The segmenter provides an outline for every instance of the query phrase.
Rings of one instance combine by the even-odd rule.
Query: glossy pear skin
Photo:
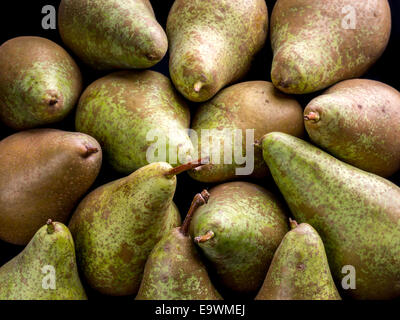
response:
[[[61,121],[73,108],[77,102],[82,89],[82,78],[79,68],[67,52],[57,44],[44,38],[36,37],[18,37],[7,41],[0,46],[0,119],[8,126],[17,130],[28,129]]]
[[[253,57],[263,46],[267,37],[268,25],[268,11],[264,0],[237,0],[233,1],[215,0],[204,1],[200,0],[175,0],[169,14],[167,24],[167,33],[170,44],[170,70],[171,78],[177,88],[187,99],[197,102],[203,102],[210,99],[223,87],[238,80],[249,70]]]
[[[79,278],[75,255],[74,243],[71,235],[67,227],[60,223],[53,223],[54,233],[49,233],[47,225],[40,228],[24,250],[16,257],[4,265],[0,269],[0,300],[87,300],[86,294]],[[45,278],[49,275],[44,267],[49,266],[54,267],[55,273],[55,289],[47,289],[43,288],[43,284],[48,284]]]
[[[306,120],[305,125],[308,133],[313,142],[338,158],[361,169],[384,177],[388,177],[398,171],[400,167],[400,92],[389,86],[377,81],[362,79],[354,79],[341,82],[328,90],[322,95],[312,100],[303,112],[305,116],[314,113],[318,114],[318,121]]]
[[[219,164],[211,157],[212,165],[202,167],[201,169],[188,172],[194,179],[204,182],[221,182],[241,178],[236,169],[244,166],[236,163],[235,150],[241,148],[241,152],[237,151],[240,155],[245,154],[247,146],[246,137],[246,130],[254,130],[254,139],[251,143],[258,140],[268,132],[279,131],[301,137],[304,133],[303,110],[297,101],[279,92],[271,83],[263,81],[251,81],[234,85],[222,90],[211,100],[199,106],[195,114],[192,124],[192,128],[197,134],[197,138],[192,135],[192,140],[196,150],[200,150],[207,156],[215,150],[213,144],[220,145],[220,153]],[[250,176],[256,178],[263,178],[269,174],[268,169],[263,159],[261,148],[254,148],[254,170]],[[238,139],[233,143],[232,158],[232,164],[224,164],[224,143],[230,142],[224,130],[231,130],[232,134],[236,133],[232,130],[240,130],[242,137],[241,143]],[[212,142],[207,139],[202,139],[204,129],[215,130],[212,134]],[[232,135],[228,135],[231,140]]]
[[[156,20],[152,7],[149,0],[62,0],[59,9],[59,24],[60,34],[65,44],[82,60],[87,64],[96,69],[137,69],[148,68],[159,62],[164,56],[168,48],[168,42],[165,32]]]
[[[141,286],[136,299],[139,300],[221,300],[221,297],[212,284],[210,280],[206,269],[200,258],[198,253],[190,236],[185,236],[181,233],[180,228],[175,228],[167,233],[153,249],[147,261]]]
[[[385,49],[389,40],[391,29],[391,14],[388,0],[375,0],[371,1],[357,0],[330,0],[326,1],[314,0],[277,0],[271,18],[271,42],[274,55],[271,74],[272,81],[277,88],[284,92],[292,94],[304,94],[320,90],[330,86],[342,80],[359,77],[369,69],[381,55]]]
[[[345,276],[342,272],[342,268],[347,265],[355,266],[356,274],[356,289],[345,291],[352,297],[358,299],[390,299],[400,296],[400,288],[398,281],[400,274],[400,188],[387,180],[344,163],[306,142],[294,137],[281,133],[270,133],[263,138],[264,158],[270,169],[273,177],[297,221],[309,223],[316,229],[324,242],[330,266],[334,277],[339,284]]]
[[[180,224],[178,212],[172,201],[176,186],[176,176],[168,178],[164,175],[173,167],[166,163],[153,163],[136,171],[129,176],[109,183],[96,189],[83,199],[73,215],[69,225],[72,234],[75,239],[78,264],[89,285],[103,294],[118,296],[136,294],[141,281],[145,264],[152,249],[165,233]]]
[[[79,200],[94,182],[100,170],[102,159],[101,147],[96,140],[89,136],[84,134],[53,129],[34,129],[13,134],[0,142],[0,239],[15,244],[22,245],[27,244],[46,219],[50,219],[65,223]]]
[[[262,285],[274,253],[288,229],[287,220],[283,206],[275,196],[260,186],[245,182],[231,182],[216,186],[210,190],[210,199],[207,205],[199,208],[194,215],[190,228],[190,232],[193,239],[204,235],[209,231],[214,232],[215,236],[206,242],[198,243],[198,246],[205,256],[209,260],[221,283],[227,289],[240,293],[256,293]]]
[[[287,233],[276,251],[264,283],[255,300],[342,300],[337,290],[331,274],[323,243],[317,232],[309,225],[304,223]]]
[[[76,130],[89,134],[96,138],[102,146],[108,160],[116,171],[128,174],[148,164],[147,151],[155,142],[156,138],[148,134],[153,131],[158,138],[166,138],[167,146],[165,150],[167,159],[159,159],[159,161],[166,161],[176,166],[180,160],[177,152],[181,151],[188,157],[193,151],[193,147],[187,132],[190,124],[190,113],[185,101],[178,95],[169,79],[160,73],[152,71],[124,71],[113,73],[92,83],[84,92],[80,100],[76,116]],[[174,153],[176,159],[169,158],[170,152]],[[186,163],[186,158],[181,161]]]

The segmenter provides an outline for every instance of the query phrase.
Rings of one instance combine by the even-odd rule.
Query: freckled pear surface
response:
[[[322,95],[311,101],[304,111],[306,129],[313,142],[320,146],[336,157],[363,170],[385,177],[389,176],[398,171],[400,167],[400,94],[397,90],[385,84],[376,81],[361,79],[342,81],[328,90]],[[307,120],[309,113],[318,114],[318,121]]]
[[[129,176],[109,183],[96,189],[82,200],[72,217],[69,226],[75,241],[78,264],[89,285],[103,294],[119,296],[136,294],[139,288],[145,264],[150,252],[163,235],[180,224],[179,212],[172,201],[176,187],[176,176],[167,178],[165,174],[172,168],[169,164],[159,162],[150,164],[136,171]]]
[[[137,69],[148,68],[159,62],[164,56],[168,48],[168,42],[166,34],[156,20],[150,0],[62,0],[59,9],[59,24],[60,34],[64,43],[82,60],[87,64],[96,69]]]
[[[0,300],[87,300],[86,294],[79,278],[75,255],[74,243],[71,235],[67,227],[60,223],[53,222],[51,226],[47,225],[39,229],[27,246],[19,255],[4,265],[0,269]],[[51,285],[51,271],[41,272],[45,266],[54,268],[55,274],[55,289],[43,288],[43,284],[47,285]]]
[[[271,42],[274,55],[271,74],[272,81],[277,88],[284,92],[294,94],[305,94],[323,89],[339,81],[362,76],[381,55],[385,49],[389,40],[391,28],[391,14],[388,0],[329,0],[325,1],[315,0],[277,0],[271,18]]]
[[[7,41],[0,46],[0,119],[8,126],[17,130],[28,129],[60,121],[74,108],[82,89],[82,80],[80,70],[74,61],[64,49],[52,41],[38,37],[18,37]]]
[[[341,271],[343,266],[350,265],[356,268],[356,290],[349,290],[348,294],[357,299],[388,299],[400,296],[400,188],[389,181],[351,166],[340,161],[306,142],[283,133],[270,133],[264,137],[262,142],[265,160],[271,171],[273,177],[297,221],[309,223],[315,228],[323,240],[333,275],[339,283],[344,276]]]
[[[24,245],[28,243],[36,232],[48,218],[65,223],[79,200],[94,182],[100,170],[102,159],[101,147],[96,140],[85,134],[49,129],[33,129],[14,134],[0,141],[0,239],[13,244]]]
[[[245,182],[229,182],[210,189],[210,199],[207,205],[200,208],[196,211],[190,226],[190,233],[193,239],[206,235],[211,230],[215,236],[207,241],[197,243],[198,245],[216,272],[221,283],[225,288],[240,293],[249,293],[258,291],[264,280],[274,253],[288,229],[285,212],[279,200],[272,194],[260,186]]]
[[[267,37],[268,23],[268,11],[264,0],[176,0],[173,5],[169,14],[167,24],[167,33],[170,44],[170,72],[172,80],[177,88],[187,99],[197,102],[202,102],[210,99],[223,87],[239,79],[249,70],[253,57],[263,46]]]
[[[307,224],[301,224],[294,229],[286,234],[278,248],[271,263],[267,276],[261,289],[255,300],[341,300],[340,296],[333,281],[325,251],[323,242],[314,228]]]
[[[165,149],[166,159],[157,160],[170,162],[174,166],[178,164],[179,156],[178,151],[182,152],[184,158],[181,162],[186,162],[193,151],[193,147],[187,132],[190,125],[190,114],[188,106],[182,97],[177,93],[169,79],[160,73],[151,71],[122,71],[111,74],[92,83],[84,92],[79,103],[76,116],[76,130],[89,134],[97,139],[103,147],[107,159],[117,171],[127,174],[150,163],[147,154],[151,154],[158,136],[160,144],[159,154]],[[175,154],[175,159],[170,158],[170,153]],[[165,138],[166,145],[162,143]],[[152,131],[156,137],[151,135]]]
[[[246,130],[254,130],[254,139],[249,142],[252,144],[268,132],[279,131],[300,137],[304,134],[303,110],[297,101],[275,89],[272,83],[263,81],[252,81],[236,84],[224,89],[211,100],[199,106],[194,116],[192,128],[198,136],[191,136],[195,149],[201,150],[205,156],[216,151],[214,145],[220,146],[220,152],[219,165],[211,155],[212,165],[202,167],[200,170],[188,172],[194,179],[204,182],[220,182],[240,178],[235,169],[246,166],[242,164],[237,164],[236,154],[247,154]],[[250,177],[262,178],[268,175],[268,169],[263,159],[261,148],[249,148],[255,152],[248,155],[248,161],[246,165],[250,167],[251,157],[254,153],[254,170]],[[225,143],[231,143],[232,147],[231,156],[232,164],[226,164],[224,160],[225,154]],[[212,139],[204,139],[202,130],[212,130]],[[235,130],[240,130],[243,139],[231,137],[235,134]],[[231,134],[227,138],[225,130],[231,130]]]

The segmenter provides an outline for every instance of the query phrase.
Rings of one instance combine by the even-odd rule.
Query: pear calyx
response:
[[[47,233],[49,234],[53,234],[55,230],[55,223],[51,220],[53,219],[48,219],[46,223],[47,225]]]
[[[314,111],[308,113],[308,114],[304,116],[304,120],[307,121],[314,121],[315,123],[319,121],[320,119],[320,114],[317,112],[312,112]]]
[[[298,225],[297,221],[290,218],[289,219],[290,226],[292,230],[298,227]]]

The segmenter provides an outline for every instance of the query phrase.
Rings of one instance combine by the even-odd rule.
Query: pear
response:
[[[58,17],[60,34],[63,41],[77,56],[87,64],[96,69],[137,69],[148,68],[159,62],[164,56],[168,48],[168,42],[165,32],[156,20],[153,9],[149,0],[61,0]]]
[[[193,147],[187,132],[190,124],[190,113],[185,101],[177,94],[168,78],[158,72],[148,71],[124,71],[113,73],[96,81],[86,89],[80,100],[76,116],[76,130],[92,135],[99,141],[103,148],[106,156],[113,168],[122,173],[127,174],[152,162],[165,161],[175,166],[190,161],[193,151]]]
[[[258,294],[255,300],[341,300],[331,274],[322,240],[314,228],[305,223],[298,225],[296,221],[291,221],[292,230],[287,233],[276,251],[270,267],[263,285]]]
[[[8,126],[16,130],[28,129],[57,122],[65,118],[73,108],[77,102],[82,89],[82,78],[79,68],[67,52],[57,44],[44,38],[36,37],[18,37],[7,41],[0,46],[0,119]]]
[[[0,268],[0,300],[87,300],[86,294],[79,278],[75,255],[73,239],[67,227],[61,223],[55,222],[48,220],[47,224],[39,229],[26,247],[20,254]]]
[[[137,294],[141,280],[145,264],[150,252],[164,234],[181,223],[177,218],[177,210],[172,201],[176,187],[176,174],[201,165],[201,161],[197,161],[174,168],[165,162],[153,163],[141,168],[128,176],[99,187],[84,198],[77,208],[71,219],[69,227],[75,240],[78,264],[83,275],[90,286],[103,294],[118,296]]]
[[[274,179],[297,221],[308,223],[315,228],[323,240],[332,272],[337,282],[341,283],[347,294],[355,299],[388,299],[400,296],[400,188],[384,178],[364,171],[340,161],[310,144],[295,137],[282,133],[269,133],[262,140],[264,156]]]
[[[341,82],[328,90],[322,95],[314,99],[309,103],[304,112],[305,123],[308,134],[313,142],[341,160],[366,171],[385,177],[390,176],[399,170],[400,166],[400,111],[400,92],[393,88],[383,83],[371,80],[361,79],[353,79]]]
[[[192,178],[204,182],[221,182],[238,178],[242,175],[260,179],[268,175],[268,169],[262,157],[262,152],[260,148],[253,149],[253,142],[259,139],[268,132],[279,131],[301,137],[304,133],[303,110],[299,103],[291,97],[281,94],[270,82],[260,81],[251,81],[234,85],[222,90],[211,100],[199,106],[193,119],[191,137],[193,141],[194,148],[201,150],[203,156],[211,156],[210,165],[201,167],[201,170],[194,170],[189,173]],[[237,153],[241,157],[245,153],[247,162],[244,164],[237,160]],[[205,139],[206,130],[210,130],[211,139]],[[232,149],[225,152],[228,143],[231,143]],[[247,135],[253,133],[252,141],[248,141]],[[232,160],[230,164],[225,161],[226,156]],[[220,152],[214,157],[214,152],[219,148]],[[239,137],[235,136],[239,131]],[[248,167],[248,171],[242,167]],[[251,143],[251,149],[248,148]]]
[[[324,1],[316,0],[277,0],[271,18],[271,41],[273,52],[273,60],[271,74],[272,81],[277,88],[286,93],[295,94],[305,94],[326,88],[342,80],[359,77],[365,73],[376,61],[384,51],[388,43],[391,30],[391,11],[387,0],[375,0],[371,1],[359,0]]]
[[[162,237],[150,254],[145,267],[143,279],[136,300],[220,300],[221,297],[214,287],[212,283],[189,234],[189,228],[192,217],[197,208],[207,203],[210,196],[206,189],[195,196],[188,213],[182,226],[171,230]]]
[[[203,206],[196,211],[190,226],[190,233],[211,265],[221,284],[224,288],[239,294],[249,294],[256,293],[262,285],[274,253],[288,230],[287,220],[284,207],[274,195],[262,187],[246,182],[231,182],[216,186],[210,190],[210,200],[207,206]]]
[[[96,140],[89,136],[84,134],[51,129],[33,129],[14,134],[0,141],[0,239],[14,244],[23,245],[27,244],[42,225],[48,218],[65,223],[80,199],[94,182],[100,170],[102,159],[101,147]]]
[[[167,22],[167,33],[170,44],[170,70],[171,78],[178,90],[188,99],[195,102],[203,102],[210,99],[223,87],[238,80],[248,72],[253,58],[258,51],[264,46],[268,30],[268,11],[264,0],[210,0],[206,1],[200,0],[176,0],[171,8]]]

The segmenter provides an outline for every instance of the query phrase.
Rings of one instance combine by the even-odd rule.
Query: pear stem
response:
[[[53,234],[55,230],[55,226],[53,221],[51,220],[53,219],[48,219],[46,223],[47,225],[47,233],[49,234]]]
[[[86,146],[86,154],[85,152],[84,157],[88,157],[93,154],[97,153],[99,150],[98,148],[86,145],[85,148]]]
[[[186,171],[194,169],[208,163],[209,161],[209,157],[205,157],[205,158],[189,162],[185,164],[173,168],[164,175],[169,178],[170,178],[179,174]]]
[[[318,112],[309,112],[308,114],[304,116],[304,120],[307,121],[311,121],[318,122],[320,120],[320,116]]]
[[[203,243],[208,241],[214,237],[215,236],[214,232],[210,230],[211,231],[208,231],[205,235],[196,237],[194,240],[196,243]]]
[[[197,93],[199,93],[204,85],[204,83],[200,81],[199,81],[195,83],[194,86],[194,91]]]
[[[195,195],[185,219],[181,227],[180,226],[180,231],[184,236],[188,236],[190,224],[195,211],[201,206],[207,203],[209,199],[210,195],[208,191],[207,190],[203,190],[202,192]]]
[[[296,220],[292,220],[290,217],[289,220],[291,229],[294,229],[298,227],[298,224]]]

